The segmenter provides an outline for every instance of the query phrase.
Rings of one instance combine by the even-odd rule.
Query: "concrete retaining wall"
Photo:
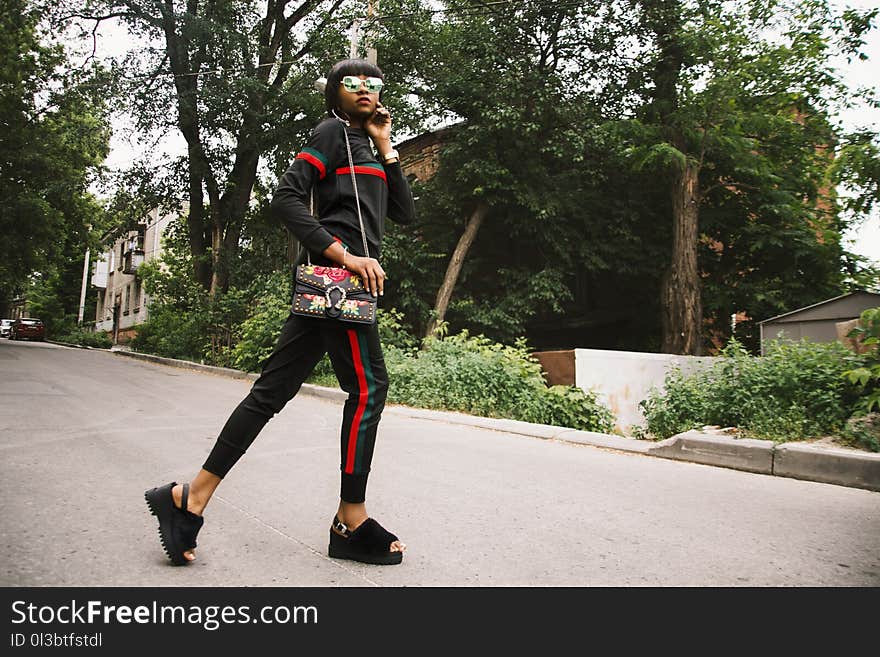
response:
[[[611,408],[616,418],[616,429],[628,434],[631,426],[644,424],[644,418],[638,406],[639,402],[645,399],[651,387],[662,388],[666,374],[670,367],[677,366],[687,373],[710,366],[715,358],[621,351],[586,349],[575,349],[575,385],[585,390],[593,390],[603,402]]]

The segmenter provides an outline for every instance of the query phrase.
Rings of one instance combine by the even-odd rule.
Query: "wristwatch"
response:
[[[393,149],[387,153],[383,156],[383,160],[387,163],[391,160],[395,159],[399,161],[399,152]]]

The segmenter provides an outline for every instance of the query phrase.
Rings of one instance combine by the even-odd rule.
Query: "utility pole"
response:
[[[360,44],[361,28],[362,23],[361,19],[354,19],[352,26],[350,40],[350,58],[357,58]],[[367,15],[367,24],[370,26],[364,35],[368,43],[370,44],[369,33],[373,32],[371,20],[374,15],[378,12],[378,0],[368,0]],[[372,64],[377,65],[377,49],[371,46],[367,48],[366,60]]]
[[[353,21],[350,33],[350,51],[349,58],[353,59],[358,57],[359,40],[361,20],[357,18]]]
[[[376,12],[378,12],[378,4],[379,0],[368,0],[368,6],[367,15],[370,26],[370,31],[375,34],[371,20]],[[375,47],[373,47],[374,40],[369,38],[368,42],[370,45],[367,49],[367,61],[373,65],[377,65],[377,51]]]
[[[78,325],[82,325],[84,314],[85,298],[87,286],[90,255],[90,249],[87,248],[85,255],[83,271],[82,277],[81,292],[78,313]]]

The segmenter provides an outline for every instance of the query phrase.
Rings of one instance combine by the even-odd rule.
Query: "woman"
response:
[[[337,378],[349,397],[344,405],[341,438],[341,478],[340,501],[330,529],[329,556],[379,564],[400,564],[406,546],[366,513],[365,496],[377,427],[384,405],[388,382],[376,325],[353,324],[289,314],[277,344],[247,396],[229,417],[203,467],[189,484],[170,483],[144,493],[150,510],[159,519],[162,544],[175,566],[193,561],[197,534],[203,523],[202,512],[219,484],[256,437],[268,420],[288,403],[325,353],[329,355]],[[402,223],[413,221],[413,198],[390,140],[391,116],[379,101],[384,79],[381,69],[363,60],[345,60],[334,65],[328,74],[324,93],[328,115],[314,130],[309,141],[280,180],[272,200],[272,209],[303,246],[300,263],[309,257],[313,264],[343,267],[361,276],[369,293],[383,296],[385,275],[379,261],[385,216]],[[364,253],[358,213],[358,199],[369,253]],[[352,185],[346,134],[358,186]],[[312,192],[320,221],[309,211]]]

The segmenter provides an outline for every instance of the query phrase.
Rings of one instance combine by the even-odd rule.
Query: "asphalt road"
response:
[[[0,340],[0,513],[3,517],[0,586],[646,586],[877,586],[880,582],[880,493],[660,459],[403,416],[389,407],[382,418],[368,493],[368,511],[409,545],[403,565],[394,567],[363,566],[326,557],[329,523],[337,504],[340,404],[301,394],[268,424],[245,457],[230,474],[207,509],[196,562],[182,569],[169,566],[143,499],[143,490],[173,480],[187,480],[199,468],[228,415],[252,383],[127,359],[106,352]]]

